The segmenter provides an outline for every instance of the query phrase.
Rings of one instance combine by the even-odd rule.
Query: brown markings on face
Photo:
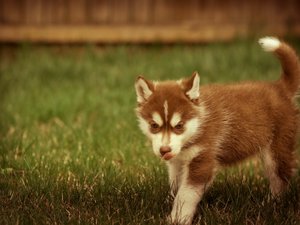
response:
[[[147,101],[139,106],[137,110],[138,115],[142,116],[145,120],[149,122],[150,130],[152,132],[160,132],[160,131],[168,133],[173,132],[176,134],[180,134],[184,132],[184,125],[186,121],[198,115],[194,107],[195,103],[190,100],[185,94],[183,87],[174,81],[167,81],[156,84],[155,88],[152,94]],[[153,112],[157,112],[163,120],[163,126],[159,129],[153,122]],[[170,122],[175,112],[180,114],[182,120],[175,126],[171,128]],[[166,113],[166,103],[167,105],[167,116]]]

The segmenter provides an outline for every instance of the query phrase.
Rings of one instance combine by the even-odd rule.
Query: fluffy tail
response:
[[[260,39],[259,38],[259,43],[265,51],[270,52],[274,52],[274,53],[279,59],[282,67],[283,73],[280,79],[283,84],[291,96],[295,96],[298,91],[300,83],[300,65],[299,60],[294,49],[287,44],[274,37],[265,37]]]

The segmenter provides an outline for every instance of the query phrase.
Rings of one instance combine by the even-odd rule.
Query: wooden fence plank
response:
[[[25,0],[25,5],[23,10],[25,10],[25,24],[32,25],[40,25],[42,21],[43,14],[42,13],[42,0]]]
[[[111,9],[110,10],[111,13],[109,22],[113,23],[114,24],[128,24],[130,16],[130,1],[128,0],[121,0],[123,1],[117,0],[110,0],[111,4],[110,5]]]
[[[77,1],[71,0],[67,0],[67,5],[66,3],[67,11],[67,22],[71,24],[83,24],[87,22],[87,12],[86,1],[84,0],[75,0]]]
[[[183,26],[156,26],[152,27],[138,26],[80,26],[82,27],[74,26],[54,26],[48,27],[44,26],[40,27],[32,26],[17,27],[5,26],[0,26],[0,31],[3,35],[0,36],[0,42],[10,40],[11,42],[28,41],[32,41],[50,43],[52,42],[67,43],[71,42],[76,43],[84,42],[107,43],[134,42],[146,43],[154,41],[161,42],[178,42],[182,41],[193,42],[216,40],[226,40],[234,37],[236,31],[233,27],[227,26],[229,27],[224,26],[223,29],[215,29],[211,27],[205,27],[195,30],[189,27]]]
[[[3,1],[0,1],[0,22],[2,25],[5,21],[4,20],[4,14],[3,16],[4,12],[3,5]]]
[[[152,26],[132,26],[128,25],[112,26],[71,26],[21,26],[17,27],[7,26],[0,26],[0,42],[17,42],[24,41],[48,43],[83,43],[87,42],[96,43],[146,43],[155,42],[174,43],[181,42],[192,43],[229,40],[237,36],[241,29],[230,25],[222,25],[222,27],[206,26],[197,27],[184,25]]]
[[[67,1],[65,0],[51,0],[53,3],[53,8],[52,23],[55,24],[66,24],[67,18]]]
[[[88,6],[89,15],[88,15],[90,23],[93,24],[103,24],[108,22],[109,21],[110,13],[110,1],[108,0],[91,0],[88,5],[87,8]]]
[[[131,12],[130,10],[131,16],[131,22],[134,24],[151,24],[153,20],[153,9],[152,5],[153,1],[151,0],[141,0],[137,1],[132,1],[131,4]]]
[[[50,1],[42,1],[42,19],[41,23],[44,25],[58,24],[62,24],[66,22],[67,16],[67,9],[66,0],[52,0]]]
[[[54,22],[55,21],[53,21],[56,16],[56,11],[54,10],[55,4],[54,6],[54,1],[43,1],[42,4],[42,19],[41,24],[46,25],[48,25]]]
[[[172,15],[173,20],[175,23],[179,22],[183,22],[183,23],[187,21],[189,22],[198,19],[198,1],[196,0],[189,0],[185,1],[179,1],[174,5]],[[169,4],[172,4],[171,1]],[[171,7],[170,5],[168,6]]]
[[[173,20],[172,10],[170,10],[169,5],[172,4],[172,0],[156,0],[158,1],[154,1],[153,15],[154,23],[157,24],[167,24],[172,22]]]
[[[22,11],[24,4],[25,3],[21,0],[1,0],[1,15],[2,19],[0,20],[4,23],[9,24],[19,24],[23,21],[24,15],[23,11]]]

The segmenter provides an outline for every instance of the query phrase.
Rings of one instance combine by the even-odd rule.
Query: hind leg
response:
[[[283,143],[277,142],[273,143],[270,147],[264,151],[263,158],[266,175],[269,179],[271,192],[273,196],[276,196],[286,189],[293,174],[295,167],[295,160],[293,148],[291,150],[289,147],[293,146],[293,139],[291,142],[283,147]]]
[[[271,150],[270,149],[266,149],[263,155],[263,158],[265,173],[269,181],[270,185],[270,189],[273,196],[275,196],[279,194],[284,188],[284,183],[280,177],[279,176],[277,170],[278,170],[278,166],[277,163],[274,158],[273,154],[271,154]]]

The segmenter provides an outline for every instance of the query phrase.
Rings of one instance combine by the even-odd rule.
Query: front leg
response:
[[[170,188],[171,190],[171,194],[174,198],[177,192],[179,187],[180,187],[182,171],[182,165],[180,164],[181,163],[176,161],[172,161],[167,163],[168,168],[169,182]]]
[[[171,221],[172,223],[187,224],[191,224],[193,219],[194,214],[196,210],[196,208],[202,197],[205,189],[205,185],[204,184],[200,185],[196,185],[196,186],[188,184],[183,184],[179,189],[175,199],[174,202],[171,214]]]
[[[208,155],[205,152],[196,157],[188,164],[183,168],[182,180],[177,194],[174,201],[172,210],[171,215],[171,222],[178,224],[191,224],[198,204],[207,188],[212,182],[214,176],[215,166],[214,161],[209,159]]]

